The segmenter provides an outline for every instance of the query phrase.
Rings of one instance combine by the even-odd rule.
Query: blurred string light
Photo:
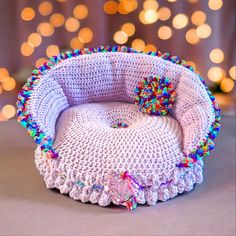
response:
[[[158,30],[158,32],[157,33],[159,38],[163,40],[165,40],[169,39],[172,35],[172,29],[168,26],[161,26]]]
[[[128,40],[128,35],[123,31],[118,31],[113,35],[113,39],[116,43],[121,44],[125,44]]]
[[[8,104],[3,107],[1,112],[2,116],[6,118],[7,119],[13,118],[15,116],[16,112],[16,110],[14,106],[9,104]]]
[[[110,0],[111,1],[106,1],[103,6],[103,9],[105,13],[109,14],[113,15],[111,14],[116,14],[118,10],[118,5],[116,1]]]
[[[85,19],[88,15],[88,9],[85,5],[81,4],[77,5],[73,10],[73,13],[74,17],[80,20]]]
[[[126,23],[121,26],[121,30],[126,33],[128,37],[130,37],[134,35],[135,33],[135,25],[129,22]]]
[[[208,38],[211,34],[212,32],[211,27],[207,24],[202,24],[204,25],[199,25],[197,28],[197,36],[200,38],[204,39]]]
[[[23,42],[25,43],[22,43],[20,50],[22,55],[25,56],[30,56],[32,55],[34,51],[34,47],[29,43],[27,42]]]
[[[138,1],[136,0],[120,0],[119,4],[118,5],[118,12],[121,14],[128,14],[137,9],[138,5]]]
[[[236,66],[232,66],[229,71],[229,73],[230,77],[234,80],[236,80]]]
[[[10,91],[14,89],[16,85],[16,82],[14,78],[10,77],[8,70],[5,68],[0,68],[0,82],[1,88],[1,92],[2,94],[3,90],[8,91]]]
[[[40,58],[36,60],[35,65],[37,68],[41,66],[46,62],[47,62],[47,59],[45,58]]]
[[[221,0],[209,0],[208,2],[208,6],[210,9],[215,11],[220,9],[220,7],[221,9],[223,5],[223,1]]]
[[[2,82],[2,86],[3,90],[8,91],[10,91],[14,89],[16,85],[16,82],[14,78],[10,77],[7,78],[7,79]]]
[[[103,5],[103,9],[106,14],[120,14],[125,15],[131,13],[137,9],[139,3],[141,8],[140,12],[138,13],[139,21],[143,24],[153,24],[160,20],[161,21],[166,21],[171,20],[173,28],[180,30],[188,26],[188,24],[194,25],[188,29],[185,33],[186,42],[193,45],[199,43],[200,40],[205,39],[211,36],[212,32],[210,25],[206,22],[207,16],[205,12],[201,10],[193,11],[192,15],[187,15],[183,13],[179,13],[171,18],[172,13],[168,5],[164,6],[160,6],[159,1],[155,0],[146,0],[139,2],[137,0],[106,0]],[[71,48],[76,49],[80,49],[83,47],[93,39],[93,31],[87,27],[80,29],[80,20],[86,19],[88,16],[88,9],[86,4],[79,4],[74,7],[73,11],[73,15],[65,19],[64,15],[60,13],[53,13],[53,5],[51,1],[47,0],[41,2],[38,7],[38,13],[49,18],[49,22],[41,22],[37,28],[37,32],[33,32],[28,36],[28,40],[21,45],[21,53],[25,56],[31,56],[35,48],[41,45],[42,41],[42,37],[49,37],[54,33],[55,29],[54,27],[60,27],[64,25],[66,30],[70,32],[74,32],[78,31],[77,35],[72,38],[69,43]],[[208,70],[208,78],[212,81],[218,83],[221,89],[225,92],[230,90],[233,79],[235,80],[235,65],[229,71],[229,75],[232,79],[226,77],[225,71],[220,66],[214,66]],[[127,22],[121,25],[120,29],[115,32],[112,39],[118,44],[124,44],[128,42],[129,38],[135,35],[136,28],[134,24],[130,22]],[[153,44],[147,44],[141,39],[134,39],[132,42],[132,47],[139,51],[151,51],[156,50],[156,46]],[[167,40],[171,38],[173,34],[173,29],[168,25],[160,25],[157,31],[157,36],[162,40]],[[215,48],[209,53],[209,57],[212,62],[218,64],[224,60],[224,53],[220,48]],[[21,15],[22,20],[26,21],[30,21],[34,19],[36,15],[35,11],[32,7],[27,7],[22,10]],[[215,11],[221,9],[223,5],[223,0],[207,0],[209,9]],[[57,45],[49,45],[46,51],[47,57],[58,53],[59,49]],[[40,58],[35,62],[36,66],[42,65],[47,60],[44,58]],[[177,0],[166,0],[166,2],[176,4]],[[198,0],[186,0],[192,4],[200,1]],[[191,66],[195,67],[195,64],[191,61],[187,61]],[[57,0],[57,2],[63,3],[67,2],[67,0]],[[1,84],[1,89],[4,89]]]
[[[134,35],[135,33],[135,25],[130,22],[126,22],[128,23],[125,23],[121,26],[121,30],[118,31],[114,33],[113,38],[114,41],[119,44],[124,44],[128,41],[128,37],[130,37]]]
[[[211,80],[213,82],[219,83],[224,76],[225,76],[225,72],[224,71],[221,67],[215,66],[213,67],[211,67],[208,71],[208,76],[209,80]]]
[[[192,28],[193,29],[190,29],[186,32],[185,37],[186,41],[191,44],[197,44],[199,42],[199,38],[197,34],[196,29]]]
[[[154,0],[145,0],[143,4],[143,9],[139,14],[139,19],[141,23],[146,24],[151,24],[155,23],[158,19],[159,18],[159,14],[157,10],[159,6],[158,2]]]
[[[171,16],[171,10],[167,7],[162,7],[158,10],[159,18],[161,21],[165,21],[169,19]]]
[[[77,19],[73,17],[68,17],[70,18],[67,18],[65,22],[65,26],[66,30],[70,32],[74,32],[78,30],[80,26],[80,23]]]
[[[59,54],[59,49],[57,45],[49,45],[46,50],[46,55],[49,57],[51,57],[55,55]]]
[[[40,23],[37,27],[37,32],[42,35],[42,36],[47,37],[51,36],[54,32],[55,31],[54,28],[50,23],[46,22],[44,22]]]
[[[133,46],[131,47],[138,51],[143,51],[145,47],[145,42],[141,39],[135,39],[133,40],[131,45]]]
[[[78,37],[82,43],[88,43],[92,41],[93,37],[93,32],[90,28],[86,27],[85,27],[81,29],[80,30],[78,34]]]
[[[188,18],[187,15],[181,13],[179,14],[178,14],[174,17],[172,21],[173,27],[177,29],[181,29],[187,26],[188,22]]]
[[[22,20],[26,21],[30,21],[34,19],[35,17],[35,13],[34,9],[30,7],[28,7],[24,8],[21,12],[21,16]]]
[[[143,9],[146,10],[151,10],[149,9],[153,10],[157,10],[159,6],[159,3],[155,0],[148,0],[144,1],[143,5]]]
[[[29,45],[31,45],[33,47],[38,47],[42,42],[42,38],[40,34],[38,33],[31,33],[28,37],[28,41]]]
[[[59,27],[63,25],[65,21],[65,19],[64,15],[63,15],[59,13],[55,13],[50,16],[50,21],[51,25],[55,27]]]
[[[224,54],[222,50],[218,48],[213,49],[210,53],[209,56],[209,57],[212,62],[217,63],[217,64],[222,62],[224,59]]]
[[[84,47],[84,43],[82,42],[81,41],[78,37],[73,37],[70,42],[70,47],[73,49],[80,49]]]
[[[153,51],[157,51],[157,49],[155,45],[151,44],[146,44],[143,50],[145,52]]]
[[[38,7],[38,10],[41,15],[46,16],[51,14],[53,10],[53,6],[51,2],[47,1],[44,1],[40,3]]]
[[[196,11],[192,14],[191,19],[191,20],[193,24],[199,26],[197,25],[201,25],[204,24],[206,20],[206,16],[205,12],[199,10],[197,11]]]
[[[5,68],[0,68],[0,82],[4,81],[5,79],[9,77],[9,73],[7,69]]]
[[[231,78],[223,78],[220,83],[220,87],[223,92],[228,93],[232,91],[234,87],[235,83],[234,82]]]
[[[118,2],[113,0],[109,0],[104,3],[103,8],[104,12],[108,14],[114,14],[118,13],[123,14],[128,14],[132,12],[137,9],[138,5],[138,1],[136,0],[121,0]]]

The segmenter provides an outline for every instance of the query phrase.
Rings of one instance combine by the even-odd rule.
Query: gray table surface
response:
[[[140,206],[134,211],[130,212],[123,208],[118,208],[113,206],[105,208],[90,204],[85,204],[75,201],[64,195],[59,194],[55,191],[46,189],[42,178],[34,166],[33,154],[35,146],[30,137],[26,135],[26,131],[17,124],[15,120],[7,122],[0,122],[0,235],[82,235],[177,235],[210,235],[235,235],[235,116],[230,116],[223,116],[223,128],[216,142],[216,148],[206,160],[204,182],[196,187],[193,191],[166,202],[160,203],[153,207],[145,206]]]

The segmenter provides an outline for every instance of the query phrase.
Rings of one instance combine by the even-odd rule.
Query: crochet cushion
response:
[[[209,151],[214,147],[213,141],[219,130],[220,111],[213,97],[200,76],[194,72],[192,68],[178,58],[158,52],[139,53],[133,49],[115,46],[78,50],[61,54],[51,58],[49,62],[33,72],[31,77],[18,95],[18,119],[21,124],[28,129],[28,133],[33,137],[38,146],[35,153],[35,162],[37,167],[42,175],[48,188],[58,188],[62,194],[68,194],[71,198],[85,202],[97,203],[102,206],[107,206],[112,202],[118,205],[124,205],[133,210],[139,203],[153,205],[159,200],[164,201],[175,196],[179,193],[192,190],[195,183],[201,183],[203,179],[203,157],[209,155]],[[148,87],[141,93],[136,92],[140,87],[140,81],[151,76],[156,76],[169,79],[159,79],[175,89],[176,101],[167,109],[167,99],[171,97],[166,88],[160,87],[148,80],[141,83]],[[145,111],[156,111],[151,113],[145,112],[137,105],[145,105],[141,99],[141,94],[145,97],[149,104]],[[146,97],[150,90],[153,96]],[[164,98],[153,94],[162,94]],[[164,108],[159,106],[164,103]],[[137,104],[136,100],[141,101]]]

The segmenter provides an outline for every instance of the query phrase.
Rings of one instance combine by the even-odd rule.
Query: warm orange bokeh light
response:
[[[192,28],[193,29],[189,29],[186,33],[185,38],[188,43],[193,44],[197,44],[199,41],[198,35],[197,34],[196,29]]]
[[[104,4],[103,8],[105,13],[110,14],[116,14],[118,10],[118,6],[117,2],[116,2],[112,0],[110,1],[106,1]]]
[[[188,18],[187,15],[180,13],[181,14],[177,14],[173,19],[172,24],[173,22],[173,27],[177,29],[181,29],[187,26],[188,22]]]
[[[159,19],[163,21],[165,21],[169,19],[171,15],[171,12],[169,8],[165,7],[161,7],[158,11],[159,15]]]
[[[35,63],[35,65],[37,68],[41,66],[46,62],[47,62],[47,59],[45,58],[39,58]]]
[[[199,10],[197,11],[196,11],[192,14],[191,19],[192,23],[196,25],[200,25],[204,24],[206,20],[206,16],[205,12]]]
[[[46,55],[49,57],[51,57],[59,54],[59,49],[57,45],[49,45],[46,50]]]
[[[225,73],[224,72],[222,68],[218,67],[213,67],[209,69],[208,72],[208,76],[209,80],[210,80],[214,82],[218,82],[223,78]]]
[[[150,9],[157,10],[159,6],[159,3],[157,1],[153,0],[145,0],[143,4],[143,8],[146,10]]]
[[[2,86],[3,90],[8,91],[10,91],[14,89],[16,85],[16,81],[11,77],[6,78],[3,82],[2,80]]]
[[[137,0],[120,0],[120,3],[118,5],[118,12],[121,14],[127,14],[133,11],[137,8],[138,4]]]
[[[74,17],[75,17],[80,20],[83,19],[85,19],[88,15],[88,9],[85,5],[81,4],[78,5],[74,8],[73,13]]]
[[[30,20],[34,19],[35,15],[35,13],[34,9],[30,7],[27,7],[23,9],[21,13],[21,18],[25,21],[32,21]]]
[[[236,80],[236,66],[232,66],[229,71],[229,74],[232,79]]]
[[[70,47],[73,49],[80,49],[84,47],[84,43],[82,42],[81,41],[78,37],[75,37],[71,39],[70,43]]]
[[[39,32],[42,36],[47,37],[51,36],[54,32],[54,28],[50,23],[46,22],[43,22],[39,24],[37,28],[38,34]]]
[[[16,113],[16,108],[12,105],[8,104],[6,105],[2,108],[2,112],[1,112],[3,116],[7,119],[13,118],[14,117]]]
[[[151,44],[147,44],[144,49],[143,51],[146,52],[153,51],[157,51],[157,49],[155,45]]]
[[[196,31],[199,38],[203,38],[203,39],[207,38],[211,35],[212,31],[210,26],[207,24],[202,24],[204,25],[200,25],[197,27],[197,31]]]
[[[168,26],[161,26],[158,30],[158,37],[163,40],[165,40],[169,39],[172,35],[172,31],[170,27]]]
[[[51,15],[50,19],[50,23],[55,27],[59,27],[63,25],[65,21],[65,18],[62,14],[58,13],[53,13],[55,14]]]
[[[31,33],[28,38],[28,42],[31,46],[36,47],[37,47],[41,44],[42,40],[42,38],[40,34],[38,33]]]
[[[84,28],[83,28],[79,31],[78,35],[78,39],[79,38],[81,42],[85,43],[89,43],[93,38],[93,32],[90,28],[86,27]]]
[[[51,14],[53,10],[53,6],[51,2],[47,1],[42,1],[44,2],[41,2],[38,8],[39,13],[44,16],[50,15]]]
[[[80,26],[80,22],[75,18],[74,17],[71,17],[67,18],[67,19],[65,23],[65,26],[66,30],[70,32],[74,32],[78,30]]]
[[[135,25],[129,22],[124,24],[123,24],[121,28],[122,31],[126,33],[129,37],[133,35],[134,35],[135,31]]]
[[[210,60],[215,63],[221,63],[224,59],[224,54],[222,50],[218,48],[216,48],[212,50],[209,55]]]
[[[127,42],[128,40],[128,35],[123,31],[118,31],[113,35],[113,39],[116,43],[121,44],[123,44]]]
[[[141,39],[136,39],[132,41],[132,48],[133,48],[138,51],[143,51],[145,47],[145,42]]]
[[[25,43],[22,43],[20,50],[22,55],[24,56],[28,56],[32,55],[34,51],[34,47],[30,44],[27,42],[23,42]]]
[[[208,2],[208,6],[211,10],[215,10],[215,11],[220,9],[220,7],[221,9],[223,5],[223,1],[221,0],[209,0]]]
[[[9,73],[7,69],[5,68],[0,68],[0,82],[4,81],[5,79],[9,77]]]
[[[223,78],[221,81],[220,86],[221,90],[226,93],[228,93],[232,91],[234,87],[235,83],[231,78]]]

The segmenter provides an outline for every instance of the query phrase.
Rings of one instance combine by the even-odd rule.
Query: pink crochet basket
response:
[[[131,48],[115,46],[111,47],[103,47],[78,50],[71,52],[62,53],[49,59],[44,65],[34,71],[18,96],[18,121],[26,128],[37,144],[35,155],[35,162],[39,172],[43,175],[47,188],[58,188],[62,194],[68,194],[71,198],[85,202],[97,203],[102,206],[107,206],[112,202],[117,205],[124,205],[133,210],[138,204],[146,204],[153,205],[160,201],[165,201],[176,196],[180,193],[192,190],[195,184],[203,182],[203,157],[208,156],[210,150],[214,148],[213,140],[217,135],[220,128],[220,111],[214,98],[201,77],[184,61],[175,56],[158,52],[140,53]]]

